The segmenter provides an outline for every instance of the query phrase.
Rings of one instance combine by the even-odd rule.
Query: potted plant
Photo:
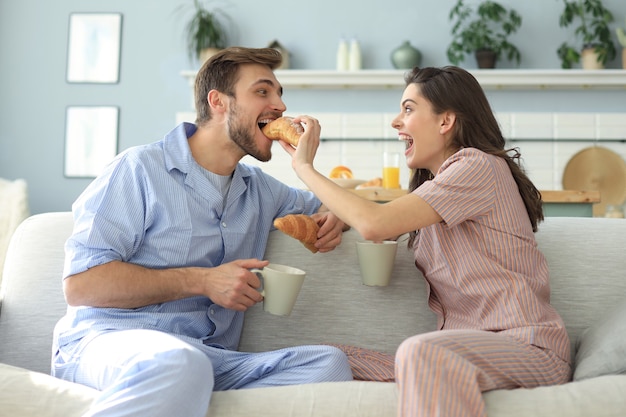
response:
[[[515,61],[519,65],[521,55],[517,47],[508,41],[509,36],[514,33],[521,27],[522,17],[513,9],[508,10],[497,2],[488,0],[481,2],[475,10],[466,4],[462,0],[458,0],[454,7],[450,10],[449,20],[454,21],[451,33],[453,38],[447,50],[447,56],[451,63],[457,65],[465,59],[466,54],[475,54],[479,68],[495,68],[495,62],[505,56],[508,60]],[[489,55],[491,59],[490,63],[486,64],[481,59],[483,55]]]
[[[587,69],[602,69],[608,61],[614,59],[616,55],[616,49],[611,37],[609,25],[613,20],[613,14],[604,7],[601,0],[564,0],[564,8],[559,20],[560,27],[569,27],[575,20],[579,22],[574,31],[575,37],[580,39],[582,43],[579,47],[573,46],[564,41],[556,51],[561,61],[562,68],[572,68],[573,63],[577,63],[582,59],[582,68]]]
[[[626,69],[626,31],[624,28],[618,27],[617,26],[616,30],[618,41],[622,47],[622,65],[623,69]]]
[[[218,8],[205,6],[201,0],[193,0],[193,13],[185,28],[188,53],[190,60],[197,59],[202,63],[217,51],[226,47],[228,38],[227,31],[227,23],[229,23],[229,16]]]

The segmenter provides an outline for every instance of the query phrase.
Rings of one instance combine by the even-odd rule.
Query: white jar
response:
[[[345,71],[349,69],[349,54],[348,43],[344,38],[340,39],[337,51],[336,64],[336,69],[339,71]]]
[[[352,71],[360,70],[362,67],[362,61],[360,45],[357,39],[352,39],[350,43],[349,54],[349,70]]]

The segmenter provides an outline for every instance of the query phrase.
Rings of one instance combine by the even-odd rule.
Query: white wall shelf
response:
[[[595,70],[548,70],[540,69],[518,70],[510,69],[503,70],[494,69],[490,70],[470,70],[485,90],[504,90],[535,89],[539,90],[588,89],[619,89],[626,90],[626,70],[613,69]],[[283,86],[287,88],[308,89],[329,89],[333,90],[342,89],[395,89],[404,87],[403,77],[405,70],[371,70],[349,71],[319,70],[276,70],[275,74]],[[189,84],[193,88],[196,71],[182,71],[181,75],[188,80]]]

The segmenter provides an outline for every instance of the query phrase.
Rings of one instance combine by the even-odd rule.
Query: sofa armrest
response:
[[[52,333],[55,324],[64,314],[67,308],[62,291],[62,274],[64,259],[64,243],[72,232],[73,222],[71,213],[66,212],[38,214],[30,217],[21,223],[14,233],[9,245],[0,295],[2,302],[0,312],[0,362],[44,373],[50,373]]]
[[[86,412],[98,393],[98,391],[85,386],[65,381],[45,374],[3,364],[0,364],[0,403],[3,416],[19,417],[24,416],[52,417],[61,416],[68,417],[81,416]]]

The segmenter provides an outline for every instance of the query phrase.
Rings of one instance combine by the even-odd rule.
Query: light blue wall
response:
[[[63,151],[66,107],[72,105],[114,105],[120,107],[119,150],[160,139],[173,126],[175,112],[189,109],[191,92],[179,71],[198,67],[188,61],[182,34],[184,23],[174,11],[181,4],[192,0],[63,0],[0,0],[0,178],[25,178],[29,183],[31,212],[70,210],[71,203],[91,180],[63,177]],[[356,36],[361,41],[364,67],[370,69],[390,69],[389,53],[406,38],[423,52],[422,66],[448,64],[444,51],[450,41],[448,13],[455,0],[399,0],[393,1],[352,0],[280,1],[233,0],[216,2],[234,19],[235,31],[232,44],[259,47],[277,39],[290,50],[292,67],[300,69],[333,69],[338,38]],[[65,81],[69,14],[73,12],[104,12],[123,13],[120,83],[108,85],[69,84]],[[522,29],[511,40],[522,52],[521,68],[560,68],[555,51],[559,45],[570,33],[557,25],[563,2],[557,0],[501,1],[506,5],[513,5],[524,18]],[[577,92],[552,92],[541,98],[528,92],[489,92],[494,108],[504,111],[626,111],[626,91],[585,93]],[[305,97],[299,91],[287,91],[285,97],[288,107],[317,111],[396,111],[399,97],[395,92],[380,92],[373,98],[357,92],[316,92]],[[604,0],[604,4],[615,14],[618,24],[624,25],[626,0]],[[607,67],[618,68],[622,65],[617,58]],[[462,66],[475,69],[473,59]],[[498,68],[511,68],[505,62]]]

